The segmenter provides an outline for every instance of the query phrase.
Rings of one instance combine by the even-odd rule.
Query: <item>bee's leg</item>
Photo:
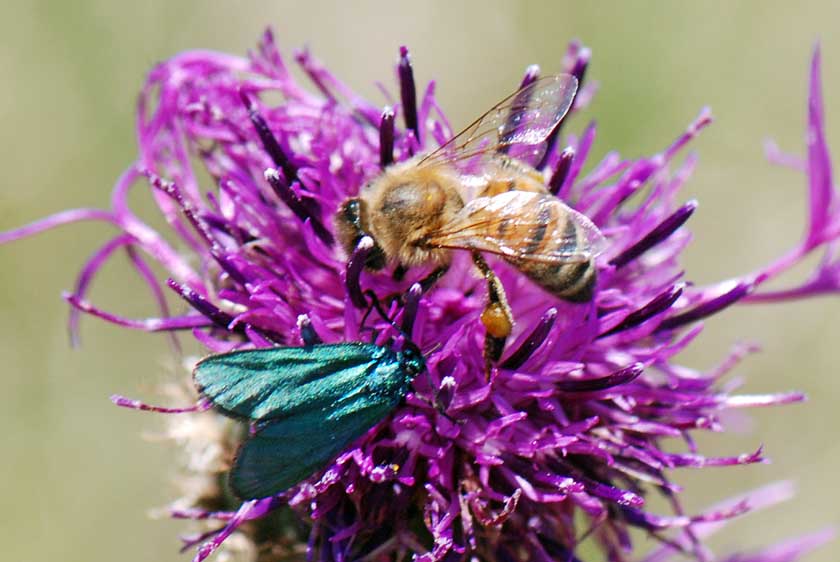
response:
[[[481,320],[486,330],[484,349],[485,366],[488,378],[493,364],[499,360],[503,352],[506,340],[512,331],[513,323],[513,317],[506,296],[503,285],[484,259],[479,253],[473,252],[472,257],[475,264],[487,281],[488,287],[488,302],[481,316]]]
[[[392,275],[392,279],[398,282],[402,281],[407,273],[408,269],[400,263],[394,268]]]
[[[425,293],[433,287],[435,283],[445,275],[450,268],[450,264],[447,263],[438,267],[421,280],[419,282],[423,293]]]

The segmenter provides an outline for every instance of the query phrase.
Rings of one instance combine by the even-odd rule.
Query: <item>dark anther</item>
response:
[[[398,66],[398,72],[400,84],[400,91],[405,123],[406,128],[413,131],[416,138],[419,142],[418,117],[417,111],[416,90],[412,66],[408,50],[406,46],[400,46],[400,58]]]
[[[369,236],[363,236],[357,245],[348,261],[346,269],[345,282],[348,295],[353,305],[358,308],[365,308],[368,304],[360,286],[360,277],[368,257],[373,250],[375,246],[373,239]]]
[[[569,146],[562,151],[554,172],[551,177],[548,184],[550,192],[556,196],[563,186],[569,172],[575,156],[575,150],[573,147]]]
[[[657,328],[657,332],[674,329],[683,325],[694,322],[718,312],[748,295],[754,288],[754,284],[749,282],[739,282],[732,288],[719,296],[712,298],[700,303],[690,310],[675,315],[665,319]]]
[[[419,304],[421,298],[423,293],[422,286],[418,283],[414,283],[409,289],[404,299],[405,303],[402,322],[402,330],[409,339],[413,339],[413,330]]]
[[[175,183],[166,181],[154,174],[147,171],[146,175],[153,187],[165,193],[176,202],[193,228],[210,248],[210,253],[224,271],[235,281],[243,286],[249,281],[241,272],[224,254],[224,250],[213,235],[207,222],[197,214],[196,209],[185,199]]]
[[[323,341],[320,336],[316,332],[308,315],[302,314],[297,317],[297,324],[301,338],[305,346],[311,346],[323,343]]]
[[[630,382],[642,374],[644,367],[642,363],[636,363],[605,376],[591,379],[559,381],[556,385],[557,389],[563,392],[587,392],[600,391]]]
[[[170,278],[167,281],[167,285],[177,293],[196,310],[205,316],[218,326],[230,332],[241,334],[246,334],[246,327],[249,327],[263,337],[275,343],[282,344],[285,339],[283,335],[270,330],[255,327],[245,323],[241,322],[234,323],[234,317],[229,314],[222,311],[198,293],[190,288]]]
[[[585,74],[587,69],[591,54],[591,50],[583,48],[578,51],[577,56],[571,68],[566,70],[578,79],[578,86],[577,93],[579,93],[583,87]],[[551,131],[546,141],[546,148],[540,161],[536,167],[538,169],[544,168],[557,143],[562,126],[566,119],[564,119]],[[574,109],[574,100],[572,106]]]
[[[518,368],[528,360],[536,349],[544,342],[553,326],[557,316],[557,308],[550,308],[544,313],[531,333],[526,339],[501,365],[502,368],[514,370]]]
[[[252,101],[245,92],[240,91],[240,98],[248,111],[249,117],[266,151],[276,166],[282,170],[287,182],[290,184],[297,179],[298,170],[285,153],[263,117],[257,110]]]
[[[210,251],[211,255],[220,266],[228,275],[233,280],[244,287],[250,281],[230,259],[225,255],[222,247],[215,243],[211,246]]]
[[[612,259],[609,263],[617,268],[622,267],[648,250],[666,239],[685,223],[693,213],[697,207],[697,202],[692,200],[685,204],[655,227],[650,232],[637,242]]]
[[[583,84],[585,75],[591,56],[591,50],[588,48],[581,48],[578,53],[577,58],[570,72],[573,75],[577,78],[579,90]]]
[[[393,163],[394,159],[393,151],[394,145],[394,119],[395,115],[392,107],[386,107],[383,111],[381,116],[379,132],[380,150],[380,164],[383,169]]]
[[[674,285],[664,292],[658,295],[647,304],[629,314],[617,325],[613,328],[598,337],[605,337],[629,329],[636,327],[654,316],[658,315],[672,306],[682,294],[684,285]]]
[[[528,108],[532,92],[522,90],[537,80],[539,73],[539,66],[533,64],[527,68],[519,89],[511,106],[504,125],[500,135],[500,144],[499,151],[503,153],[507,153],[509,149],[511,140],[519,129],[522,124],[523,119],[527,116]]]
[[[208,318],[216,325],[226,330],[231,330],[235,332],[244,333],[245,325],[240,323],[231,328],[230,325],[234,319],[232,316],[222,311],[188,286],[181,284],[171,278],[167,280],[167,285],[177,293],[196,310]]]
[[[401,264],[397,264],[392,273],[392,278],[394,281],[401,282],[405,277],[409,269]]]
[[[314,231],[319,238],[326,244],[332,246],[334,243],[334,239],[331,233],[324,227],[319,218],[312,215],[307,207],[301,199],[294,193],[289,185],[280,175],[276,169],[269,168],[265,170],[264,174],[265,178],[278,196],[297,217],[302,221],[310,220]]]

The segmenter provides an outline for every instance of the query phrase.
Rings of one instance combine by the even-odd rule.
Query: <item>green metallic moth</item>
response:
[[[194,371],[194,382],[200,394],[223,415],[256,423],[255,430],[240,447],[229,476],[229,483],[234,493],[242,499],[264,498],[283,492],[321,469],[350,444],[386,417],[400,402],[409,390],[414,377],[425,368],[425,361],[420,351],[409,342],[400,352],[385,346],[357,342],[236,351],[207,357],[197,364]]]

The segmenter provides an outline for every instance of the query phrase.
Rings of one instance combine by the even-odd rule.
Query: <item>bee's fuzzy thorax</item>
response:
[[[431,248],[423,244],[424,240],[449,220],[463,205],[459,183],[454,173],[446,166],[418,167],[416,158],[390,167],[382,175],[363,190],[359,198],[366,202],[368,226],[373,237],[390,259],[407,267],[414,267],[430,263],[438,265],[449,261],[448,250]]]

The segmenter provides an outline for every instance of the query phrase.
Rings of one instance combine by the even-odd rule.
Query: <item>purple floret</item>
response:
[[[319,473],[279,496],[237,504],[219,487],[198,506],[173,510],[173,516],[221,521],[221,527],[185,540],[203,560],[236,530],[250,536],[268,561],[273,548],[304,549],[309,560],[385,560],[413,553],[417,560],[579,560],[575,549],[585,538],[599,543],[608,561],[638,560],[629,529],[643,529],[662,546],[642,560],[658,562],[681,552],[710,560],[701,539],[721,522],[763,505],[751,495],[696,515],[684,514],[670,470],[762,463],[762,449],[734,457],[714,457],[696,450],[695,431],[721,431],[720,415],[728,409],[800,402],[802,394],[739,395],[721,381],[745,353],[739,348],[719,367],[705,373],[676,363],[676,357],[701,332],[701,320],[739,302],[781,301],[840,291],[840,219],[824,131],[818,50],[811,71],[807,162],[774,152],[776,162],[803,168],[809,179],[809,221],[803,240],[786,255],[758,271],[711,286],[693,286],[678,261],[691,236],[684,226],[698,206],[679,194],[697,161],[681,151],[712,119],[705,109],[672,144],[649,158],[626,159],[611,151],[598,164],[588,161],[597,130],[593,122],[578,136],[557,130],[532,164],[543,172],[549,189],[600,227],[609,244],[598,260],[598,286],[592,303],[576,304],[556,300],[501,260],[492,263],[508,293],[517,325],[497,369],[485,379],[481,316],[486,290],[467,255],[457,255],[449,272],[429,291],[410,290],[430,269],[410,270],[404,280],[363,269],[373,245],[366,240],[348,257],[336,243],[332,218],[338,207],[390,164],[437,147],[454,133],[435,99],[434,84],[418,93],[407,48],[400,49],[394,107],[379,107],[359,97],[304,50],[294,57],[319,93],[313,94],[293,78],[268,31],[247,58],[206,51],[183,52],[153,68],[141,93],[137,117],[138,157],[115,185],[111,210],[83,209],[64,212],[0,236],[0,244],[70,222],[97,220],[113,223],[118,233],[91,256],[66,299],[72,307],[71,332],[77,336],[78,310],[124,327],[146,331],[189,332],[212,353],[254,347],[368,340],[371,332],[362,326],[371,290],[381,299],[403,293],[388,310],[426,354],[428,374],[417,376],[405,403]],[[98,308],[88,300],[87,288],[104,263],[123,249],[160,307],[149,319],[130,319]],[[164,239],[128,207],[129,189],[148,187],[171,230]],[[584,79],[591,51],[573,42],[562,68],[584,83],[570,113],[573,121],[595,93],[594,85]],[[825,257],[808,280],[789,289],[764,291],[761,285],[796,265],[811,252],[825,249]],[[823,533],[758,554],[731,556],[729,562],[787,561],[829,538]],[[303,523],[284,532],[263,523],[290,505]],[[398,332],[374,313],[366,322],[378,330],[380,343]],[[645,499],[655,493],[664,496],[674,513],[651,513]],[[173,290],[185,303],[177,315],[166,307],[165,290]],[[216,416],[201,402],[184,416]],[[149,410],[146,405],[115,396],[118,405]],[[765,491],[764,503],[775,503],[784,492]],[[540,69],[529,67],[522,84],[536,80]],[[157,279],[150,262],[167,272],[169,279]],[[299,545],[287,545],[296,532]]]

